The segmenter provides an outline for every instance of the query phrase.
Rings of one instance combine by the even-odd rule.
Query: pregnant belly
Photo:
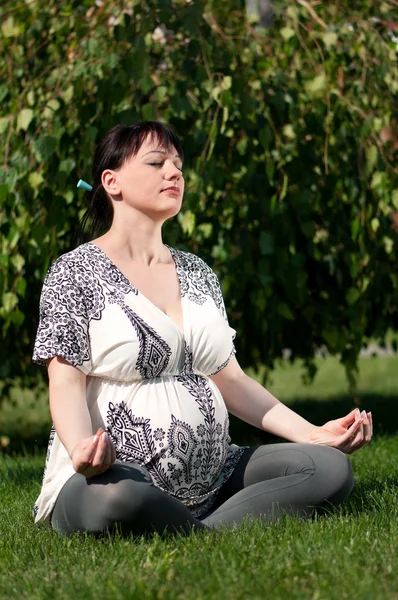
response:
[[[106,420],[107,428],[116,447],[118,460],[138,463],[146,467],[155,485],[182,500],[187,504],[195,504],[202,501],[212,493],[213,487],[223,468],[230,441],[228,430],[229,424],[227,411],[221,395],[215,385],[207,379],[196,375],[151,380],[142,384],[131,397],[125,396],[124,400],[109,402]]]

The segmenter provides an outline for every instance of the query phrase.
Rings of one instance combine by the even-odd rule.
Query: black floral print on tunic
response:
[[[222,484],[227,480],[245,449],[230,444],[227,411],[220,392],[209,378],[209,372],[217,372],[227,364],[234,351],[218,279],[211,269],[197,256],[169,248],[176,266],[186,319],[184,333],[177,329],[168,318],[161,315],[95,244],[85,244],[60,258],[51,267],[44,283],[40,311],[40,320],[33,359],[44,364],[51,356],[61,356],[87,373],[87,397],[91,417],[106,427],[115,445],[118,460],[138,463],[147,469],[154,485],[183,502],[196,517],[205,514],[211,507]],[[48,520],[57,495],[73,470],[56,432],[52,431],[49,446],[45,480],[35,508],[37,522]]]

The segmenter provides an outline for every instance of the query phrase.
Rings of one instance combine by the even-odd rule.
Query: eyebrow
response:
[[[151,151],[150,151],[143,156],[145,156],[151,153],[157,153],[166,154],[168,153],[164,150],[153,150]],[[176,154],[175,157],[181,159],[180,155]]]

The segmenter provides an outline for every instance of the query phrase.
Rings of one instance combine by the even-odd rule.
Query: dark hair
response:
[[[161,146],[167,149],[174,147],[179,155],[183,160],[183,150],[181,142],[169,126],[156,121],[143,121],[131,126],[121,125],[115,126],[105,135],[96,148],[92,170],[92,191],[85,193],[89,201],[89,206],[81,220],[79,242],[84,241],[87,223],[90,222],[88,237],[92,239],[111,226],[113,218],[113,208],[107,193],[101,184],[101,177],[104,170],[109,169],[116,169],[122,166],[125,161],[136,155],[149,135]]]

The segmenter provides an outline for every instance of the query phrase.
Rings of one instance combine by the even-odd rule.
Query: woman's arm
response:
[[[107,433],[103,432],[101,436],[93,434],[92,425],[86,399],[86,376],[78,369],[60,357],[55,357],[49,360],[48,365],[50,409],[55,429],[62,443],[66,449],[72,461],[75,471],[81,473],[87,477],[104,472],[115,461],[115,452],[114,447]]]
[[[49,360],[48,367],[50,409],[53,422],[58,435],[70,456],[73,449],[81,439],[89,437],[93,435],[91,420],[86,400],[86,375],[59,356]]]
[[[292,442],[317,443],[336,447],[349,454],[371,440],[372,433],[371,428],[371,417],[358,411],[353,411],[345,417],[328,423],[321,427],[315,426],[284,405],[262,386],[243,372],[236,359],[232,358],[228,365],[216,375],[211,377],[220,390],[229,412],[248,423]]]
[[[304,442],[314,426],[284,405],[262,386],[243,372],[236,359],[232,358],[227,366],[212,378],[220,390],[229,412],[252,425],[293,442]]]

